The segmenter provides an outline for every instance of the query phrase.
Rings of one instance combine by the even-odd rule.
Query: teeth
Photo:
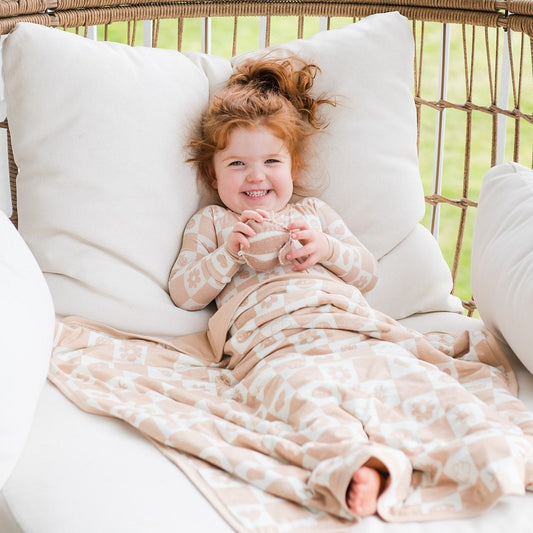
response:
[[[264,190],[260,191],[247,191],[245,194],[251,197],[259,197],[264,196],[266,195],[268,191]]]

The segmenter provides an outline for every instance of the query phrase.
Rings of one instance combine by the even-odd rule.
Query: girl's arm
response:
[[[240,257],[230,251],[224,242],[219,246],[212,209],[206,208],[194,215],[188,223],[185,230],[181,249],[169,277],[169,292],[172,300],[176,306],[188,310],[199,310],[211,303],[231,280],[233,276],[240,268],[243,261]]]
[[[294,270],[303,270],[318,262],[347,283],[356,287],[362,292],[366,292],[373,288],[377,281],[377,262],[371,253],[353,234],[348,228],[341,217],[330,207],[321,200],[314,200],[322,228],[322,232],[305,227],[300,222],[293,223],[290,227],[292,236],[303,245],[302,249],[294,254],[305,256],[303,262],[295,266]]]

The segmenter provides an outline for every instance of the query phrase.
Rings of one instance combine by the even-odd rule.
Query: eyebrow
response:
[[[284,157],[291,157],[288,151],[288,149],[284,155],[280,150],[280,152],[276,152],[264,155],[261,156],[261,159],[268,159],[275,158],[280,159]],[[224,162],[230,160],[243,160],[247,159],[247,156],[241,155],[229,155],[222,158],[223,163]]]

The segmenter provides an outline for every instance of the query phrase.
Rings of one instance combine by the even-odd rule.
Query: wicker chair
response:
[[[531,168],[533,162],[533,1],[446,0],[354,1],[323,2],[319,1],[164,1],[159,2],[103,0],[4,0],[0,3],[0,35],[6,35],[21,21],[73,32],[88,38],[108,40],[116,36],[130,46],[168,47],[170,41],[180,52],[190,46],[189,31],[197,37],[196,50],[231,57],[243,51],[241,43],[249,20],[258,20],[256,42],[260,47],[276,44],[280,19],[291,33],[287,38],[302,38],[320,29],[328,29],[378,13],[398,11],[411,21],[415,45],[415,58],[413,67],[414,95],[418,128],[418,150],[426,203],[424,223],[438,241],[451,271],[455,294],[460,298],[468,316],[479,316],[470,287],[470,260],[474,222],[482,178],[489,168],[506,161],[514,161]],[[6,130],[12,202],[11,220],[17,225],[17,164],[11,150],[8,120],[4,120],[0,126]],[[8,510],[4,501],[4,514],[0,513],[0,529],[7,531],[25,531],[20,508]],[[456,530],[466,532],[478,530],[480,522],[461,520]],[[492,523],[498,528],[506,526],[505,508],[499,508],[503,515],[491,514]],[[216,531],[223,531],[225,526],[206,511],[206,519]],[[523,521],[513,526],[517,532],[527,530],[533,515]],[[424,531],[441,531],[439,524],[425,524]],[[191,523],[176,525],[176,530],[193,531]],[[390,527],[390,531],[423,531],[409,524],[407,530]],[[138,531],[153,531],[148,518]],[[230,22],[220,27],[215,23],[219,18]],[[225,32],[222,41],[216,38],[217,31]],[[521,512],[519,507],[513,507],[511,513]],[[530,498],[521,505],[531,506]],[[481,527],[488,532],[486,520]]]

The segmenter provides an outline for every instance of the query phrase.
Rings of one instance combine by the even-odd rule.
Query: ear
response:
[[[200,171],[202,172],[204,179],[204,183],[212,188],[216,190],[218,188],[217,183],[216,173],[215,172],[212,164],[204,164]]]

